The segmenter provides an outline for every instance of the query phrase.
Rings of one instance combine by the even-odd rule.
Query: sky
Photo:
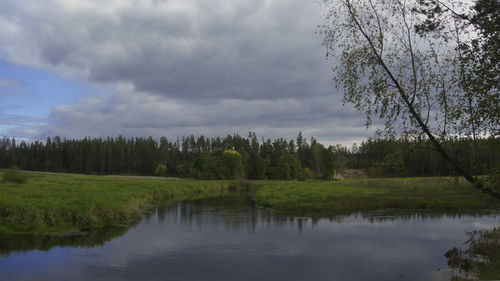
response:
[[[305,137],[315,136],[322,144],[341,144],[349,146],[373,135],[373,130],[366,130],[365,116],[348,105],[342,106],[342,91],[335,88],[330,65],[317,26],[323,23],[324,10],[318,0],[28,0],[1,0],[0,8],[0,135],[33,140],[55,135],[70,138],[119,136],[132,137],[163,136],[174,138],[190,135],[214,137],[237,133],[245,137],[251,131],[266,138],[295,138],[300,130]]]

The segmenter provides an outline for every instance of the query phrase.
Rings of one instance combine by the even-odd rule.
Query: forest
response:
[[[57,136],[41,141],[26,142],[4,137],[0,142],[0,168],[18,167],[24,170],[92,174],[151,175],[174,177],[188,177],[198,179],[264,179],[331,180],[341,178],[346,170],[355,169],[361,170],[363,175],[374,177],[455,176],[456,172],[433,148],[432,144],[426,139],[382,138],[371,138],[350,148],[339,145],[325,147],[313,137],[305,139],[300,132],[295,140],[258,138],[255,133],[250,133],[246,138],[236,134],[213,138],[187,136],[170,142],[165,136],[158,139],[150,138],[105,138],[62,139]],[[454,138],[443,142],[443,147],[473,173],[479,175],[489,173],[492,168],[500,163],[500,138],[486,138],[473,140],[468,138]]]

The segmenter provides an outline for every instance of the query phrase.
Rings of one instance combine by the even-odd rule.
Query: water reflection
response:
[[[105,242],[109,241],[118,236],[124,235],[131,226],[110,226],[108,227],[88,229],[79,233],[75,233],[66,235],[0,235],[0,256],[8,257],[11,252],[24,252],[34,250],[40,250],[47,251],[54,247],[85,247],[90,248],[104,245]]]
[[[91,248],[76,247],[70,243],[44,251],[13,252],[7,257],[0,257],[0,280],[67,280],[70,275],[72,280],[280,280],[443,280],[449,279],[446,260],[443,254],[464,241],[466,231],[498,225],[500,216],[494,215],[432,215],[400,214],[396,216],[382,213],[331,217],[326,219],[303,217],[293,217],[258,208],[246,197],[226,197],[199,201],[187,201],[159,208],[145,217],[138,226],[131,229],[124,235]]]

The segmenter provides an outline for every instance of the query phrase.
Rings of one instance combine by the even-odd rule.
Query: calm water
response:
[[[417,216],[393,217],[372,215],[365,217],[360,215],[314,221],[309,218],[292,218],[256,208],[245,200],[215,199],[190,202],[183,202],[159,209],[131,229],[116,227],[92,232],[86,237],[0,237],[0,280],[239,280],[446,280],[450,280],[444,253],[455,246],[460,246],[467,237],[464,232],[478,229],[486,229],[500,224],[500,215],[478,216],[453,216],[427,217]]]

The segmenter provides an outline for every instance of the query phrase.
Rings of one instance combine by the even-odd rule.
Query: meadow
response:
[[[140,219],[143,212],[157,205],[166,203],[170,200],[179,200],[188,199],[198,196],[204,197],[217,196],[228,187],[228,183],[222,182],[203,182],[184,180],[174,180],[128,177],[118,177],[66,174],[32,173],[24,172],[27,180],[24,184],[0,181],[0,234],[52,233],[56,232],[77,233],[83,228],[132,223]]]
[[[258,206],[297,215],[326,216],[349,214],[356,212],[370,212],[383,210],[392,212],[451,213],[478,212],[500,208],[500,202],[480,192],[469,184],[452,178],[425,178],[349,179],[338,181],[210,181],[145,177],[129,177],[23,172],[26,178],[26,183],[16,183],[0,179],[0,234],[32,234],[77,233],[84,229],[111,225],[130,224],[139,220],[144,212],[159,205],[181,200],[221,196],[226,192],[243,191],[253,199]]]
[[[260,182],[260,186],[256,199],[259,205],[283,211],[306,215],[350,214],[356,212],[368,212],[384,210],[390,212],[447,213],[456,213],[479,212],[487,210],[500,209],[500,201],[482,193],[465,181],[455,178],[421,177],[419,178],[373,178],[347,179],[338,181],[300,182],[274,181]]]

